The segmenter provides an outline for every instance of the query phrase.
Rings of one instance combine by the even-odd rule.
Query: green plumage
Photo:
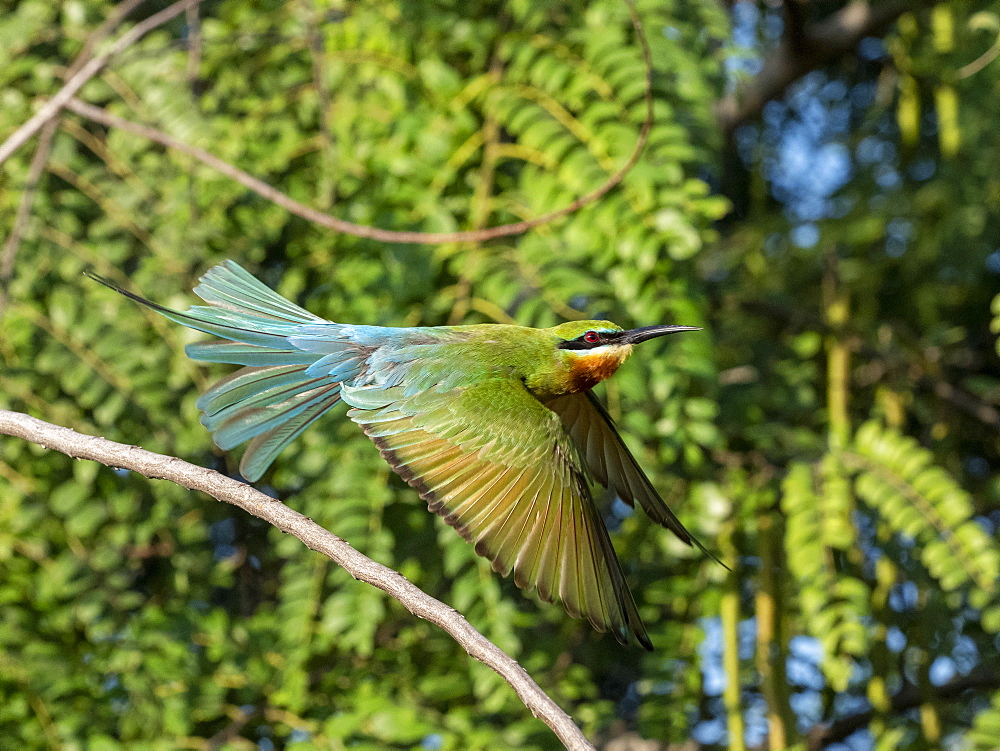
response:
[[[320,319],[277,295],[232,262],[210,269],[194,292],[209,304],[182,313],[159,306],[96,277],[101,282],[183,324],[224,339],[188,347],[189,356],[245,366],[215,385],[198,400],[203,422],[224,450],[249,441],[240,469],[249,480],[257,480],[286,445],[340,400],[351,406],[348,415],[368,435],[393,469],[505,576],[512,572],[519,588],[535,588],[544,601],[560,600],[573,617],[586,617],[597,630],[609,630],[625,645],[633,638],[646,648],[652,647],[589,489],[592,482],[608,487],[629,505],[639,504],[652,519],[703,550],[656,493],[589,388],[615,371],[637,342],[689,327],[649,327],[627,331],[607,321],[580,321],[546,329],[502,325],[408,328],[388,328],[334,323]]]
[[[625,644],[631,630],[643,645],[650,643],[587,485],[582,460],[557,415],[532,396],[518,379],[499,377],[440,393],[431,389],[406,398],[401,389],[344,389],[344,400],[354,407],[348,414],[376,444],[386,460],[427,501],[429,506],[476,546],[476,552],[492,560],[494,569],[507,576],[512,570],[519,588],[536,587],[540,597],[548,602],[559,598],[573,617],[585,616],[599,630],[609,629]]]

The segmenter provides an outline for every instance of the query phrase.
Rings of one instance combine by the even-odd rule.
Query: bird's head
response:
[[[697,331],[698,327],[675,325],[656,325],[626,330],[610,321],[588,320],[568,322],[550,329],[556,337],[557,346],[568,366],[571,391],[581,391],[592,387],[602,380],[611,376],[631,353],[634,345],[658,337],[685,331]]]

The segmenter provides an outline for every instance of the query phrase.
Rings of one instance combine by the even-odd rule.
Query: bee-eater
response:
[[[397,474],[504,576],[513,571],[517,587],[536,590],[544,601],[560,600],[571,617],[586,617],[598,631],[611,630],[620,643],[629,644],[631,634],[646,649],[653,649],[590,490],[591,480],[604,486],[632,507],[637,501],[653,520],[707,553],[667,507],[624,444],[611,419],[590,389],[616,371],[638,343],[697,327],[658,325],[626,330],[606,320],[576,321],[542,329],[500,324],[399,328],[334,323],[316,316],[278,295],[230,260],[207,271],[193,291],[209,305],[178,312],[156,304],[89,272],[90,277],[179,323],[221,339],[186,346],[191,359],[245,366],[214,385],[197,400],[202,422],[224,451],[250,440],[239,467],[246,480],[257,481],[283,448],[341,400],[351,407],[347,415],[362,428]]]

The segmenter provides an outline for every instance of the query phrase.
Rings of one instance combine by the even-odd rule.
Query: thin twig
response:
[[[306,11],[307,32],[310,51],[313,84],[316,91],[319,120],[319,139],[322,162],[320,182],[317,187],[319,207],[326,210],[333,206],[336,200],[336,185],[334,177],[335,154],[332,115],[332,98],[327,79],[326,69],[327,65],[326,44],[319,26],[320,9],[315,0]]]
[[[938,397],[950,402],[985,424],[995,429],[1000,428],[1000,410],[971,394],[958,388],[950,383],[930,376],[926,376],[920,379],[921,384],[930,386]]]
[[[162,25],[185,11],[189,7],[198,5],[202,0],[179,0],[170,6],[139,23],[122,36],[105,52],[91,59],[33,116],[13,133],[0,147],[0,165],[4,162],[59,113],[69,100],[92,78],[105,66],[112,57],[136,42],[150,31]]]
[[[13,275],[16,257],[23,237],[27,229],[37,188],[51,152],[51,148],[58,125],[58,121],[54,119],[45,124],[28,170],[25,186],[19,204],[14,224],[0,254],[0,315],[2,315],[7,306],[10,295],[9,288]]]
[[[652,62],[649,47],[633,0],[623,0],[628,7],[645,65],[645,93],[646,117],[641,128],[636,146],[626,163],[598,188],[563,207],[529,220],[487,228],[445,233],[392,230],[357,224],[335,217],[299,202],[268,184],[202,149],[151,127],[120,118],[104,110],[74,99],[63,102],[67,108],[94,121],[130,132],[193,157],[292,213],[314,223],[341,233],[388,243],[438,244],[465,242],[483,242],[503,237],[518,235],[572,213],[604,196],[620,183],[637,162],[646,144],[654,119],[652,87]]]
[[[208,751],[215,751],[224,746],[237,737],[250,720],[259,715],[264,714],[265,705],[236,708],[234,715],[230,724],[209,738],[206,745]]]
[[[511,686],[528,709],[552,729],[567,749],[593,751],[593,747],[568,715],[547,695],[518,663],[469,624],[462,614],[423,592],[397,572],[363,555],[348,543],[287,506],[248,485],[211,470],[191,464],[175,457],[162,455],[51,424],[18,412],[0,410],[0,433],[20,438],[75,458],[93,460],[112,467],[131,470],[153,479],[165,479],[188,489],[202,491],[221,501],[235,505],[295,537],[344,568],[356,579],[381,589],[397,600],[413,614],[440,626],[472,656],[494,670]]]
[[[193,95],[196,93],[202,54],[201,45],[201,25],[198,5],[191,4],[186,10],[186,18],[188,41],[187,77],[188,83]]]
[[[110,15],[85,39],[83,47],[64,77],[66,79],[70,78],[81,69],[83,65],[92,58],[94,49],[109,35],[113,32],[120,22],[146,0],[123,0],[115,6]]]

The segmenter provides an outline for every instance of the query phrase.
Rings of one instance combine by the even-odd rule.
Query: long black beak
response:
[[[679,325],[654,325],[624,331],[620,340],[623,343],[634,344],[643,342],[661,336],[688,331],[696,331],[701,330],[700,327],[685,326]]]

